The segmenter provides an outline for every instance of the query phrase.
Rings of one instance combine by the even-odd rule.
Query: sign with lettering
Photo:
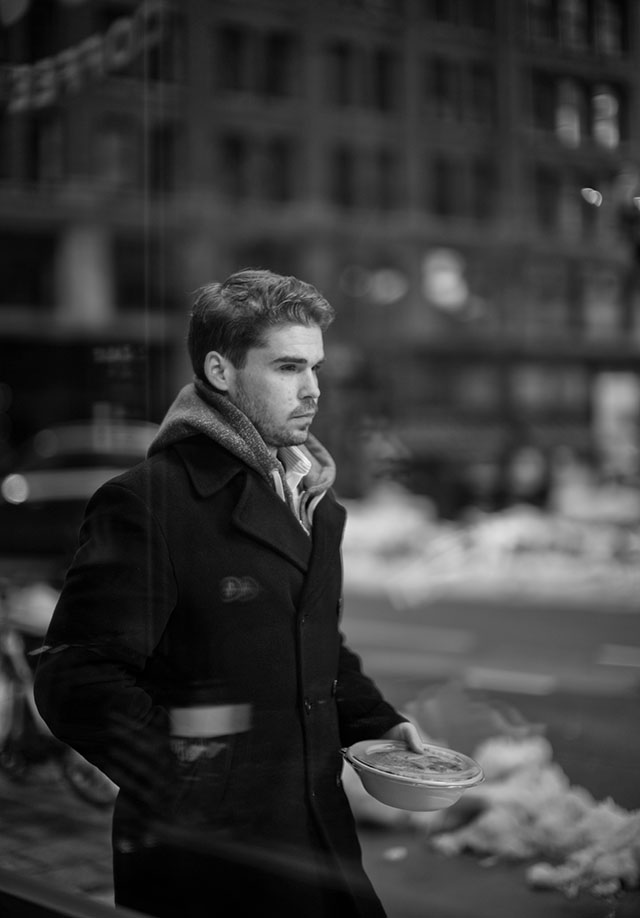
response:
[[[90,80],[102,79],[110,73],[124,69],[142,52],[160,43],[163,36],[167,6],[166,0],[145,0],[131,16],[117,18],[104,33],[90,35],[79,43],[56,54],[29,64],[5,65],[0,76],[0,95],[8,112],[15,113],[44,108],[55,103],[65,94],[78,91]]]

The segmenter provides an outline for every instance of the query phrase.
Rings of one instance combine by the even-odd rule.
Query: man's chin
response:
[[[309,428],[308,426],[300,430],[287,431],[287,433],[282,436],[279,446],[295,446],[305,443],[309,435]]]

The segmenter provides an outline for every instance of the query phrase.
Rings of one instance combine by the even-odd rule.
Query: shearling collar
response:
[[[282,478],[282,465],[269,451],[257,430],[246,415],[237,408],[225,397],[197,380],[183,387],[170,407],[148,451],[150,456],[199,432],[206,435],[256,471],[274,487],[274,474]],[[336,470],[334,461],[324,446],[310,434],[305,445],[299,447],[311,463],[311,468],[303,483],[306,492],[311,496],[319,495],[331,487],[335,480]]]

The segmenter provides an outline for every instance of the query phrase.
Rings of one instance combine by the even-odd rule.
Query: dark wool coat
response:
[[[117,904],[173,918],[216,914],[214,903],[224,903],[224,914],[252,914],[265,907],[280,915],[379,916],[384,913],[364,873],[353,818],[341,784],[341,748],[365,738],[378,737],[402,720],[361,670],[359,658],[344,645],[339,628],[341,604],[341,541],[346,513],[329,491],[316,508],[311,539],[267,482],[221,446],[199,433],[164,450],[102,487],[88,505],[77,551],[50,626],[35,682],[38,707],[54,733],[104,770],[121,788],[114,816],[114,866]],[[196,705],[239,705],[250,712],[251,725],[196,748],[168,742],[168,708]]]

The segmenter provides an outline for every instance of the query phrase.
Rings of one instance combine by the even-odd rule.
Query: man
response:
[[[257,909],[281,916],[383,916],[383,910],[364,872],[353,818],[341,784],[341,748],[362,739],[386,736],[421,750],[419,732],[384,700],[340,635],[341,585],[340,544],[346,515],[331,491],[336,469],[329,454],[309,432],[320,394],[318,374],[323,361],[323,333],[333,319],[333,309],[312,285],[266,271],[246,270],[196,292],[187,341],[196,381],[180,391],[151,446],[147,460],[103,486],[88,504],[77,550],[51,623],[36,679],[37,704],[53,732],[102,769],[120,788],[114,814],[114,879],[116,903],[164,918],[257,914]]]

